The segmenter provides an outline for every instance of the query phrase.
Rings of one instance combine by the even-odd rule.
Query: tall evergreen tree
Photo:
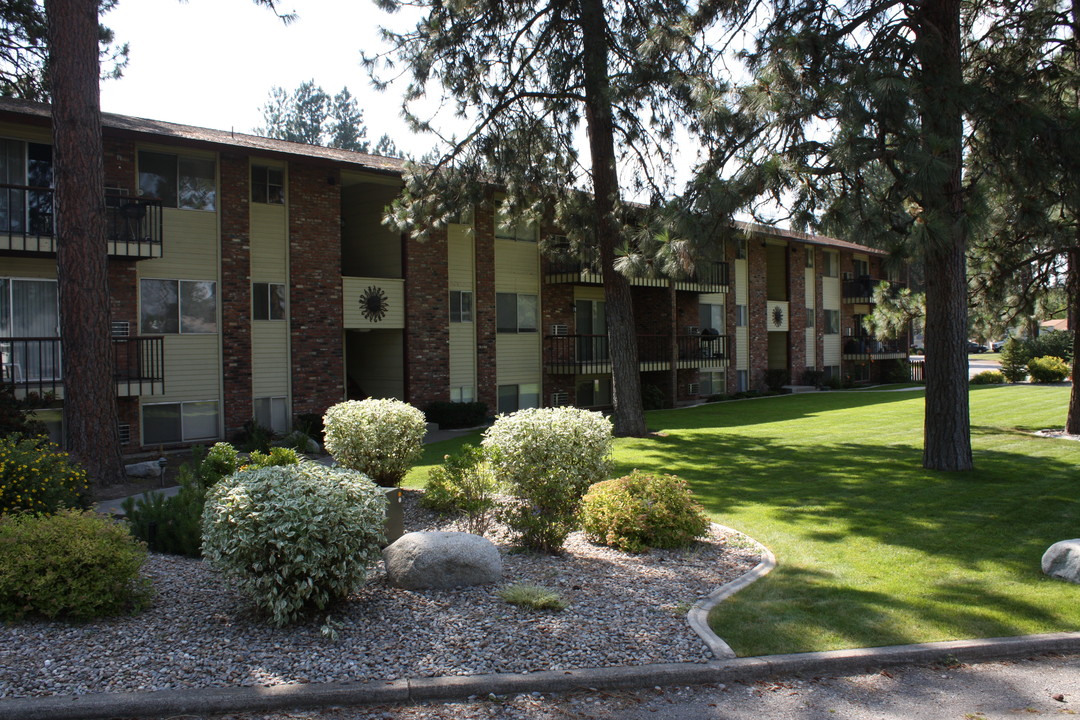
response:
[[[364,58],[377,88],[386,86],[380,72],[402,66],[412,78],[403,102],[405,117],[415,131],[435,133],[444,142],[442,155],[426,167],[412,166],[403,195],[391,212],[397,227],[421,238],[470,204],[484,200],[483,189],[493,183],[505,189],[504,212],[510,223],[555,221],[579,253],[597,256],[604,285],[609,345],[612,360],[615,433],[641,436],[647,431],[642,408],[636,334],[628,279],[616,271],[616,260],[630,246],[620,179],[636,194],[659,202],[670,189],[672,147],[677,127],[697,128],[691,112],[696,99],[712,91],[713,55],[707,36],[720,19],[721,4],[675,0],[623,0],[619,2],[546,0],[536,3],[445,3],[438,0],[379,0],[380,7],[391,13],[406,7],[422,16],[411,31],[382,31],[393,50]],[[459,139],[441,135],[432,118],[422,116],[429,90],[452,105],[467,128]]]
[[[264,126],[254,130],[259,135],[289,141],[362,152],[369,152],[362,112],[354,96],[345,88],[332,97],[311,80],[303,83],[290,93],[283,88],[275,86],[271,89],[269,100],[263,107]]]
[[[746,186],[727,196],[770,190],[775,199],[791,207],[796,225],[811,225],[858,242],[896,249],[899,254],[916,254],[925,262],[927,381],[923,465],[934,470],[972,469],[967,391],[965,253],[969,223],[968,188],[963,182],[964,116],[967,93],[961,66],[961,0],[909,2],[898,0],[774,0],[755,8],[755,17],[763,19],[754,48],[746,54],[756,79],[744,94],[744,113],[756,117],[759,131],[731,152],[717,157],[709,171],[716,174],[736,156],[745,168],[731,184]]]

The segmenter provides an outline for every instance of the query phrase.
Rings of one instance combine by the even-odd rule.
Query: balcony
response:
[[[547,267],[545,278],[548,284],[603,285],[600,268],[596,264],[576,259],[551,260]],[[698,262],[694,272],[683,279],[676,280],[675,285],[678,290],[701,292],[727,292],[729,281],[729,264],[724,262]],[[671,281],[665,277],[632,277],[628,279],[632,286],[649,287],[668,287]]]
[[[671,369],[673,348],[676,352],[676,364],[679,369],[704,368],[725,368],[729,362],[731,345],[729,336],[713,334],[680,335],[673,338],[668,335],[637,335],[639,370],[645,372]],[[546,372],[550,374],[571,375],[606,374],[611,372],[611,360],[607,335],[562,335],[556,336],[546,336],[544,340],[544,363]]]
[[[901,283],[895,283],[887,280],[865,276],[860,276],[854,279],[845,278],[842,285],[842,299],[844,303],[872,304],[874,291],[881,283],[889,284],[889,293],[896,293],[905,286]]]
[[[57,245],[52,189],[0,183],[0,251],[32,255],[54,255]],[[120,258],[143,259],[162,257],[163,215],[160,200],[114,195],[106,195],[105,200],[106,237],[109,255]]]
[[[842,360],[881,360],[906,358],[908,354],[907,340],[903,338],[899,339],[879,340],[865,334],[844,337],[842,348]]]
[[[32,393],[40,395],[51,393],[62,399],[64,395],[63,365],[60,338],[0,338],[0,381],[14,386],[16,396],[22,397]],[[164,338],[160,336],[113,337],[114,367],[113,376],[118,397],[132,397],[162,394],[164,390]]]

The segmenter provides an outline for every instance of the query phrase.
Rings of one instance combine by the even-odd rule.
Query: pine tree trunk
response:
[[[1065,428],[1066,433],[1080,436],[1080,389],[1077,384],[1080,380],[1080,237],[1077,237],[1078,246],[1068,250],[1067,282],[1068,330],[1073,335],[1073,355],[1071,365],[1071,374],[1072,384]]]
[[[98,27],[98,0],[46,0],[53,116],[56,231],[58,236],[57,267],[64,369],[66,447],[98,486],[120,482],[124,476],[118,432],[116,389],[113,377],[113,351],[111,343],[104,216],[103,157],[100,118]]]
[[[604,288],[609,347],[613,374],[614,432],[620,436],[644,436],[647,432],[642,403],[637,342],[629,281],[614,269],[615,251],[620,235],[615,209],[618,193],[618,186],[609,80],[607,69],[607,44],[603,0],[580,0],[580,18],[583,42],[586,118],[591,156],[596,229]]]
[[[949,471],[973,469],[968,398],[968,366],[966,352],[967,317],[966,246],[962,176],[963,160],[963,117],[960,97],[962,85],[960,29],[960,0],[940,0],[921,4],[915,12],[916,52],[921,70],[922,95],[921,99],[922,148],[950,168],[939,183],[923,189],[923,213],[933,229],[926,252],[926,387],[923,464],[926,469]]]

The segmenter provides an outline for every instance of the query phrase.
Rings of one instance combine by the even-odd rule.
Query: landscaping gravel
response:
[[[570,605],[563,612],[535,611],[508,605],[497,596],[498,586],[416,591],[398,590],[387,583],[380,563],[363,588],[328,617],[285,629],[273,628],[249,614],[242,596],[200,560],[153,554],[144,569],[158,591],[154,606],[136,616],[81,624],[34,621],[0,628],[0,697],[144,691],[172,688],[347,681],[681,662],[708,662],[712,655],[686,622],[685,613],[696,600],[750,570],[759,560],[758,548],[749,538],[713,526],[707,539],[683,551],[655,551],[639,556],[592,544],[579,533],[571,534],[560,557],[513,552],[500,528],[488,534],[504,556],[504,584],[523,582],[554,588]],[[418,492],[405,492],[406,529],[462,529],[418,507]]]

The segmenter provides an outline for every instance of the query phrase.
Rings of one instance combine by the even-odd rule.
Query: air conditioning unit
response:
[[[550,405],[553,407],[557,407],[569,404],[568,393],[564,392],[552,392],[550,398]]]
[[[131,442],[131,428],[130,424],[118,424],[118,430],[119,438],[121,445],[125,445]]]
[[[130,334],[130,324],[125,321],[113,321],[111,324],[111,335],[114,337],[128,337]]]
[[[569,241],[566,235],[553,235],[548,235],[548,243],[550,248],[554,250],[567,250],[569,247]]]
[[[854,334],[854,328],[849,327],[844,329],[844,335],[847,336],[853,336]]]
[[[552,324],[551,327],[551,335],[556,336],[568,336],[568,326],[565,324]]]
[[[701,328],[698,326],[686,326],[686,335],[701,335]]]
[[[850,281],[854,280],[854,273],[852,272],[843,272],[842,275],[842,279],[846,281]]]
[[[688,391],[689,395],[698,395],[700,391],[700,383],[693,382],[695,383],[689,383],[688,387]]]

